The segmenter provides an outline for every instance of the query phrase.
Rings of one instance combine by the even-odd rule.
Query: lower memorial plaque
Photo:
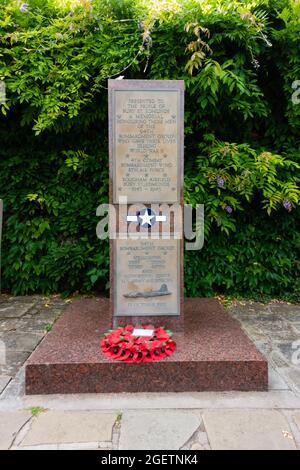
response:
[[[173,316],[180,315],[180,240],[172,239],[132,239],[124,240],[120,239],[114,241],[114,276],[115,280],[114,299],[114,316],[162,316],[169,315]]]

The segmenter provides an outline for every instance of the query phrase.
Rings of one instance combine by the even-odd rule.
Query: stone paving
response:
[[[58,296],[44,297],[40,296],[12,297],[1,295],[0,300],[0,449],[108,449],[197,450],[222,449],[300,449],[300,305],[281,303],[233,302],[226,307],[231,315],[239,321],[244,330],[269,360],[269,392],[230,392],[107,394],[24,396],[24,363],[71,299],[63,300]]]
[[[10,378],[14,377],[31,353],[36,347],[43,337],[51,328],[54,322],[61,313],[66,303],[58,296],[53,296],[50,298],[37,296],[23,297],[12,297],[1,295],[0,298],[0,390],[3,390]]]

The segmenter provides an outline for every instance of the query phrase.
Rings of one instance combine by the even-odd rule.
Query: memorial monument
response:
[[[114,207],[117,214],[123,213],[119,220],[119,226],[111,245],[111,305],[114,325],[140,322],[142,317],[143,322],[167,326],[177,330],[183,328],[183,235],[182,228],[183,192],[183,125],[184,81],[109,80],[108,85],[109,94],[110,202]],[[125,202],[125,211],[122,210]]]
[[[69,306],[26,363],[26,394],[104,392],[179,392],[219,390],[268,390],[268,363],[236,321],[231,318],[216,299],[183,299],[183,250],[184,246],[182,225],[184,148],[183,143],[184,83],[180,81],[108,80],[109,95],[110,235],[110,271],[111,291],[110,300],[103,297],[77,300]],[[99,343],[109,329],[128,325],[133,328],[144,326],[164,327],[173,330],[176,348],[170,356],[155,362],[121,363],[103,355]]]

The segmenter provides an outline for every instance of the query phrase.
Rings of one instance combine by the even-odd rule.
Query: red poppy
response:
[[[128,331],[132,333],[134,329],[134,326],[130,325],[126,325],[128,326],[124,327],[124,331]]]
[[[123,336],[123,340],[125,341],[129,341],[135,338],[134,337],[131,333],[130,333],[125,334]]]
[[[155,330],[155,334],[156,338],[162,341],[166,341],[170,339],[170,335],[164,330],[162,328],[158,328]]]
[[[172,342],[168,343],[167,347],[165,348],[165,352],[167,356],[168,356],[172,355],[176,348],[176,343],[174,341],[170,341]]]
[[[157,339],[153,339],[155,340],[151,341],[150,345],[151,349],[152,350],[156,348],[160,348],[162,345],[162,341],[161,341]]]

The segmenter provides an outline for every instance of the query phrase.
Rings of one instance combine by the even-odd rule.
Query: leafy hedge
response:
[[[6,83],[7,100],[1,105],[0,196],[4,201],[3,260],[3,288],[16,294],[36,292],[82,292],[108,289],[108,243],[97,239],[95,230],[97,225],[96,206],[108,200],[107,78],[123,75],[127,78],[162,79],[184,79],[186,84],[185,143],[185,202],[205,204],[205,246],[200,252],[187,252],[185,260],[185,286],[187,295],[207,296],[219,291],[252,297],[262,295],[295,298],[299,295],[299,175],[300,85],[300,3],[288,0],[219,1],[215,0],[118,1],[106,0],[27,0],[27,4],[16,0],[3,0],[0,15],[0,79]]]

